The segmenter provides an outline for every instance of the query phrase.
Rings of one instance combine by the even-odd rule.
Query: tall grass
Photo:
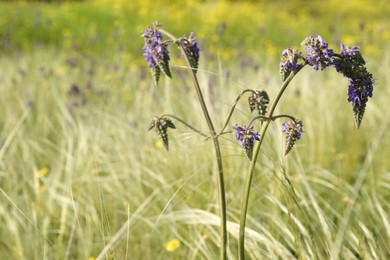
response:
[[[176,80],[164,79],[156,89],[144,71],[123,60],[123,56],[92,57],[71,52],[37,48],[32,51],[0,56],[0,141],[0,259],[83,259],[94,258],[171,259],[213,259],[218,257],[219,223],[216,178],[211,160],[210,143],[180,125],[171,135],[170,153],[165,151],[154,134],[145,132],[149,119],[162,111],[175,113],[190,122],[201,122],[199,108],[184,76],[185,68],[174,65]],[[250,258],[299,258],[385,259],[390,257],[390,223],[390,167],[388,159],[390,141],[388,108],[390,55],[374,62],[368,59],[368,66],[375,76],[377,83],[360,130],[355,130],[351,106],[347,102],[347,80],[333,73],[314,74],[308,71],[299,75],[289,89],[277,110],[292,113],[303,120],[305,132],[301,141],[287,158],[282,153],[283,141],[278,123],[272,125],[257,167],[251,198],[247,227],[246,249]],[[248,66],[240,62],[207,67],[203,61],[198,75],[214,118],[220,118],[216,125],[221,126],[233,100],[245,87],[265,87],[272,97],[280,84],[277,62],[253,59],[256,66]],[[233,259],[236,255],[240,202],[248,160],[232,134],[221,139],[225,161],[228,213],[229,249],[228,256]],[[241,122],[250,118],[243,101],[233,119]],[[181,240],[181,246],[173,252],[166,251],[165,244],[175,238]],[[208,129],[203,123],[198,129]]]

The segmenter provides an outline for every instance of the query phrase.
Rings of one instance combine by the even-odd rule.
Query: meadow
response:
[[[170,148],[168,153],[156,134],[146,131],[150,118],[163,113],[175,114],[202,130],[207,130],[186,68],[177,54],[171,61],[173,78],[162,77],[159,86],[155,86],[142,53],[142,31],[158,19],[166,29],[180,36],[194,31],[200,43],[201,53],[198,77],[217,129],[221,127],[236,97],[246,88],[266,89],[272,99],[281,84],[278,71],[281,51],[287,46],[299,47],[300,42],[309,34],[321,34],[335,50],[341,41],[349,45],[359,45],[376,82],[373,97],[368,103],[360,130],[355,128],[351,104],[347,102],[347,79],[332,71],[317,72],[307,67],[294,79],[277,109],[277,113],[290,113],[303,120],[304,134],[288,156],[283,155],[284,142],[279,121],[274,122],[266,136],[257,165],[249,207],[246,244],[247,259],[390,259],[390,178],[389,147],[390,43],[389,7],[386,1],[378,1],[374,6],[365,1],[279,1],[254,3],[250,1],[188,1],[184,7],[173,1],[97,1],[50,4],[0,1],[0,259],[218,259],[219,225],[216,167],[211,143],[178,123],[176,130],[170,130]],[[249,161],[231,132],[221,139],[225,171],[229,240],[228,259],[237,259],[238,227],[242,194]],[[249,122],[251,115],[244,100],[240,102],[231,122]]]

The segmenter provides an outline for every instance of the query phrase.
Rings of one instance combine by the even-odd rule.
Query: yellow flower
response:
[[[176,250],[180,247],[181,243],[180,240],[176,239],[173,239],[169,241],[165,244],[166,251],[171,252],[175,251]]]
[[[42,168],[38,171],[38,176],[41,177],[46,175],[47,173],[48,175],[49,169],[46,167]]]
[[[164,147],[164,143],[163,145],[162,139],[161,141],[160,139],[155,142],[155,147],[159,149],[165,148]]]

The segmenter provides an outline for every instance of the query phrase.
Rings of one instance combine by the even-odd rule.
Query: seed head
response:
[[[154,117],[150,122],[148,127],[147,130],[148,131],[149,131],[154,128],[155,128],[157,133],[162,140],[164,144],[164,146],[167,151],[169,150],[169,146],[167,130],[168,128],[172,128],[174,129],[176,128],[172,121],[170,119],[163,117]]]
[[[266,91],[262,90],[254,90],[248,98],[249,107],[251,112],[252,112],[257,109],[258,115],[265,115],[267,109],[267,105],[268,105],[270,100],[268,95]]]

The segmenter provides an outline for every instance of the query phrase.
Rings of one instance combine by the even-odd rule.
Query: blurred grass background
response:
[[[199,79],[217,126],[221,126],[234,99],[244,88],[265,88],[273,98],[279,86],[278,69],[279,55],[286,46],[299,47],[300,42],[309,34],[321,34],[334,50],[342,43],[359,46],[376,81],[374,96],[368,105],[361,129],[355,130],[351,106],[347,101],[347,80],[333,71],[319,73],[306,68],[291,85],[278,109],[279,113],[289,113],[304,120],[305,134],[290,156],[282,157],[283,141],[279,121],[271,127],[262,152],[251,198],[248,226],[247,253],[253,259],[296,258],[385,259],[390,257],[390,213],[389,116],[390,23],[388,16],[390,7],[387,1],[277,1],[150,1],[55,1],[48,3],[33,1],[0,1],[0,259],[217,259],[218,231],[217,200],[212,151],[209,143],[182,126],[171,132],[171,152],[165,152],[155,133],[145,133],[149,118],[162,113],[176,114],[202,129],[206,129],[185,68],[172,47],[173,80],[164,78],[156,88],[142,56],[142,31],[155,20],[161,21],[165,29],[179,36],[195,31],[201,48]],[[233,260],[236,255],[237,226],[242,192],[248,161],[233,135],[223,137],[229,219],[229,255]],[[247,123],[251,118],[244,101],[240,102],[232,123]],[[172,239],[181,241],[178,248],[168,246]],[[287,177],[294,187],[294,192],[288,184]]]
[[[143,41],[140,37],[146,25],[156,20],[169,27],[169,30],[176,34],[187,34],[193,30],[204,43],[204,51],[210,54],[218,54],[227,59],[232,57],[237,51],[256,56],[265,54],[277,58],[281,49],[291,44],[299,44],[308,34],[319,34],[332,43],[343,42],[348,45],[360,45],[368,55],[381,56],[390,39],[390,26],[388,22],[388,15],[390,8],[387,1],[376,1],[374,5],[369,1],[298,1],[277,0],[272,2],[266,1],[203,1],[191,0],[184,3],[169,0],[155,1],[119,1],[99,0],[90,1],[63,2],[52,5],[38,2],[1,2],[0,15],[1,49],[6,51],[15,49],[30,50],[40,45],[61,48],[78,48],[85,52],[98,53],[102,51],[109,52],[119,49],[124,50],[132,59],[139,60],[139,47]]]

